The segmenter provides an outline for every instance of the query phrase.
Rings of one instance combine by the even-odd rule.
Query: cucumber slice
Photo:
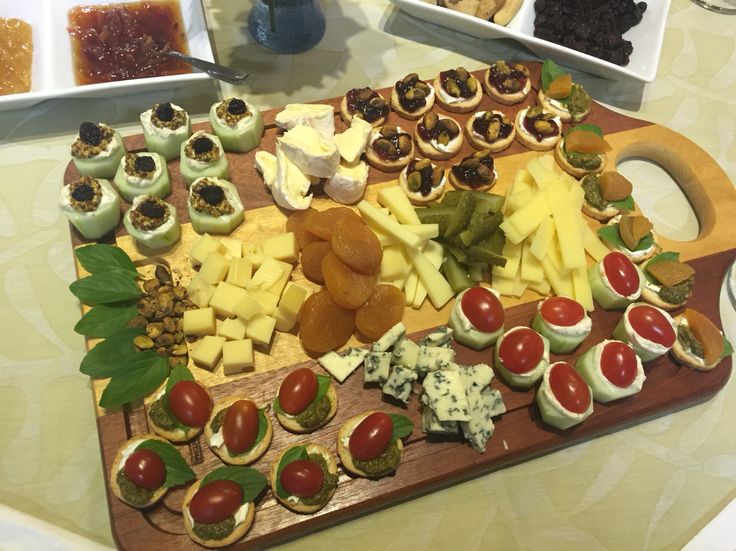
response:
[[[600,261],[588,268],[588,280],[591,288],[593,299],[605,310],[612,310],[625,308],[634,301],[617,293],[604,281],[600,271]]]
[[[639,338],[631,333],[630,332],[625,321],[626,311],[613,331],[612,335],[614,339],[619,340],[630,345],[636,354],[641,360],[643,362],[651,361],[667,353],[668,349],[660,350],[653,350],[645,346],[644,343],[639,342]]]
[[[604,347],[612,340],[605,340],[600,343],[592,347],[582,354],[577,360],[575,364],[575,368],[585,380],[591,389],[594,399],[599,402],[605,403],[632,395],[638,393],[641,389],[645,377],[641,361],[637,355],[637,375],[634,381],[630,386],[625,388],[619,387],[611,383],[603,374],[600,367],[600,356]]]
[[[460,199],[455,208],[448,222],[447,228],[443,234],[444,238],[452,238],[467,226],[477,203],[477,199],[474,194],[469,193],[465,193],[460,196]]]
[[[114,183],[122,197],[129,203],[133,203],[135,197],[142,195],[154,195],[160,198],[166,197],[171,191],[170,179],[166,162],[163,156],[154,152],[146,152],[141,154],[153,158],[156,165],[156,171],[152,179],[140,180],[136,178],[131,178],[125,171],[125,156],[121,159],[116,173],[114,179]]]
[[[454,293],[456,294],[474,285],[465,267],[453,257],[455,256],[449,255],[445,259],[442,268],[442,272],[446,277]]]
[[[135,227],[132,223],[130,218],[130,214],[146,196],[137,196],[133,202],[133,207],[126,212],[123,219],[124,226],[130,235],[143,252],[159,252],[170,247],[179,240],[181,231],[176,208],[172,205],[166,202],[170,215],[166,222],[156,229],[150,230],[142,230]]]
[[[457,296],[449,317],[448,325],[453,331],[453,338],[458,342],[476,350],[481,350],[493,346],[504,331],[503,323],[499,329],[491,333],[480,331],[475,328],[469,320],[463,318],[461,311],[461,303],[465,290]]]
[[[542,358],[538,364],[532,369],[524,373],[519,374],[512,372],[505,368],[499,356],[499,350],[504,337],[509,333],[519,328],[515,326],[499,337],[494,350],[494,366],[498,375],[508,384],[514,387],[526,389],[530,388],[536,384],[540,379],[549,365],[549,356],[550,344],[546,337],[540,335],[542,339],[544,348]]]
[[[222,187],[228,200],[235,210],[231,213],[226,215],[214,216],[195,210],[191,205],[191,186],[187,207],[192,226],[197,233],[222,234],[226,235],[232,232],[244,219],[244,209],[235,186],[227,180],[208,177],[210,181]]]
[[[126,151],[119,132],[114,131],[109,155],[100,155],[89,158],[80,158],[72,157],[72,160],[79,174],[89,176],[95,178],[101,178],[110,179],[114,177],[121,159],[125,155]]]
[[[221,153],[218,159],[211,163],[207,163],[202,166],[196,166],[197,161],[192,160],[187,157],[184,152],[188,140],[181,143],[180,150],[180,172],[187,188],[189,188],[195,180],[201,177],[210,177],[220,179],[227,179],[229,176],[229,167],[227,158],[222,144],[217,136],[208,134],[203,134],[212,140],[220,149]]]
[[[185,142],[192,134],[190,118],[186,115],[186,124],[174,130],[152,127],[152,130],[147,129],[149,125],[144,123],[145,120],[150,121],[150,110],[141,115],[141,119],[145,143],[148,151],[158,153],[168,161],[179,158],[181,150],[181,144]]]
[[[542,378],[542,383],[536,393],[536,401],[539,407],[542,418],[545,423],[561,430],[564,430],[580,423],[592,414],[593,408],[593,401],[591,398],[589,406],[586,411],[580,414],[572,412],[564,408],[554,396],[549,383],[549,374],[551,365],[545,371]]]
[[[97,180],[102,189],[102,200],[97,210],[89,212],[75,210],[70,206],[69,185],[62,186],[59,196],[60,208],[69,221],[80,233],[85,239],[92,240],[100,238],[117,227],[121,217],[120,198],[110,183],[102,179]]]
[[[550,347],[550,351],[555,354],[567,354],[571,352],[580,345],[585,338],[590,334],[590,330],[579,335],[564,335],[557,332],[544,320],[539,312],[537,312],[532,322],[531,327],[543,336],[548,339]]]
[[[215,134],[219,137],[225,151],[246,152],[255,148],[259,145],[264,129],[264,125],[261,112],[250,104],[247,105],[252,111],[252,115],[243,119],[234,126],[227,125],[217,116],[216,111],[221,102],[217,102],[211,106],[209,113],[209,121]]]

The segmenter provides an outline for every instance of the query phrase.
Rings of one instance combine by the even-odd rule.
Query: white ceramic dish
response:
[[[195,70],[191,73],[161,77],[155,77],[106,83],[77,86],[74,81],[70,40],[67,29],[69,9],[81,5],[96,5],[127,2],[110,0],[0,0],[0,17],[13,17],[22,19],[32,25],[34,45],[31,92],[0,96],[0,111],[23,108],[48,99],[63,97],[101,97],[128,92],[139,92],[171,85],[210,78],[206,74]],[[191,55],[210,61],[214,61],[202,7],[201,0],[179,0],[186,34]]]
[[[565,47],[534,37],[534,0],[524,0],[521,9],[507,26],[500,26],[487,21],[438,6],[423,0],[391,0],[397,7],[422,20],[482,39],[511,38],[520,42],[540,57],[552,59],[562,65],[611,79],[625,78],[645,82],[652,82],[656,76],[670,0],[664,0],[649,2],[641,22],[626,33],[624,37],[632,42],[633,50],[629,64],[623,67]]]

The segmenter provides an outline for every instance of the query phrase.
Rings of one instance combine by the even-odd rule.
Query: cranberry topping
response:
[[[523,127],[540,142],[545,138],[555,136],[560,134],[560,129],[556,121],[552,119],[549,115],[543,112],[532,112],[531,107],[527,112],[523,119]]]
[[[515,64],[509,65],[505,63],[501,62],[490,67],[489,82],[500,92],[504,94],[512,94],[523,90],[529,77],[528,69],[521,65]]]
[[[494,161],[486,149],[485,151],[486,155],[479,157],[477,153],[464,159],[457,165],[451,168],[453,175],[463,183],[472,188],[483,186],[493,179],[494,175]]]
[[[346,95],[347,104],[349,111],[353,114],[360,113],[365,121],[372,123],[388,115],[389,107],[383,98],[375,91],[368,87],[366,88],[359,88],[350,90]]]
[[[474,131],[485,138],[489,142],[506,139],[510,136],[514,126],[505,122],[502,116],[497,113],[490,113],[488,112],[484,115],[480,114],[473,119],[472,127]],[[491,125],[495,121],[499,126],[497,135],[494,139],[490,139],[488,132]]]

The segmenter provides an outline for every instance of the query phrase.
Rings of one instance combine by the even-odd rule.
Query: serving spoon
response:
[[[165,55],[181,60],[201,70],[214,78],[236,85],[242,84],[250,77],[249,73],[239,71],[214,63],[179,52],[175,50],[165,50]]]

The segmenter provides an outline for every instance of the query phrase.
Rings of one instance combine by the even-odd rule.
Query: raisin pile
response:
[[[567,47],[586,53],[593,56],[622,66],[628,64],[633,48],[630,41],[623,39],[622,34],[640,22],[647,7],[647,3],[630,0],[535,0],[535,27],[534,36]]]

